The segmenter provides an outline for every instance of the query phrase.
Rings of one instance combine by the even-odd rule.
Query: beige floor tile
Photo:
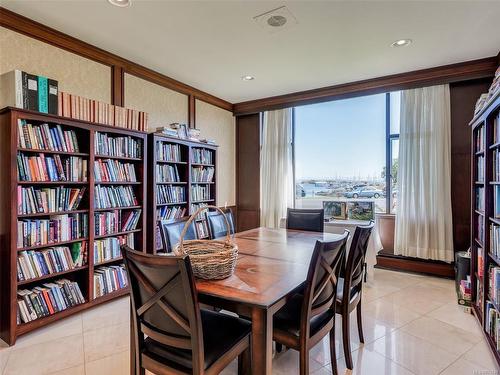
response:
[[[82,319],[81,314],[76,314],[76,315],[66,318],[22,336],[17,339],[15,346],[16,349],[33,345],[39,344],[60,338],[75,335],[82,335]]]
[[[451,325],[430,317],[422,317],[413,321],[400,329],[412,335],[425,340],[453,354],[461,355],[470,349],[481,340],[481,338],[455,326]]]
[[[419,314],[425,314],[437,309],[448,302],[435,299],[431,299],[423,292],[416,291],[413,289],[405,288],[394,293],[384,296],[383,299],[386,303],[390,303],[405,307],[407,309],[415,312]]]
[[[13,348],[4,371],[4,375],[38,375],[51,374],[54,372],[84,364],[83,347],[83,339],[81,334],[58,339],[42,344],[34,345],[17,349]]]
[[[416,312],[396,304],[386,302],[385,297],[381,298],[366,304],[362,305],[362,313],[363,317],[369,317],[379,322],[383,322],[392,327],[398,328],[422,316]]]
[[[496,362],[490,350],[488,345],[484,339],[481,339],[478,343],[463,355],[462,358],[470,362],[472,362],[485,368],[489,370],[496,370],[500,374],[500,369],[497,368]]]
[[[130,329],[128,323],[123,323],[121,324],[115,325],[89,331],[83,333],[85,360],[87,362],[95,361],[101,358],[107,357],[124,351],[130,349],[130,338],[129,333]]]
[[[438,374],[456,360],[459,356],[450,353],[426,341],[399,330],[389,335],[377,340],[373,343],[366,346],[366,349],[375,351],[418,375],[431,375]]]
[[[368,283],[363,286],[363,302],[369,302],[385,296],[398,291],[402,288],[395,286],[382,286],[384,285],[378,286],[376,283],[371,285]]]
[[[488,370],[485,368],[461,358],[460,358],[439,374],[442,375],[471,375],[488,374]],[[495,375],[494,373],[491,375]]]
[[[273,361],[273,374],[280,375],[285,375],[298,374],[299,368],[299,353],[294,350],[288,350],[283,353],[277,354]],[[313,359],[310,359],[310,372],[315,371],[323,367],[320,363]]]
[[[128,350],[106,357],[102,358],[98,360],[89,362],[86,363],[86,375],[115,375],[130,374],[130,355]]]
[[[78,366],[66,369],[59,371],[54,372],[50,375],[86,375],[85,371],[85,367],[84,365],[80,365]]]
[[[11,353],[12,348],[7,345],[7,344],[0,340],[0,374],[3,374],[3,371],[6,365],[8,360]]]
[[[455,303],[449,303],[427,314],[428,316],[439,320],[452,325],[476,335],[477,336],[482,336],[478,323],[472,314],[464,312],[462,307]]]
[[[130,310],[130,298],[127,296],[115,300],[83,312],[82,314],[83,326],[83,332],[122,323],[129,322]]]

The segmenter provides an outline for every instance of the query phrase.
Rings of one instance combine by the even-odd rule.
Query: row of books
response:
[[[156,156],[157,160],[162,161],[181,162],[181,150],[179,144],[173,144],[162,142],[158,142],[156,146]]]
[[[116,259],[121,257],[121,251],[120,249],[121,245],[127,245],[131,248],[134,248],[134,232],[129,234],[115,237],[111,237],[94,241],[94,264],[102,263],[102,262],[111,260]]]
[[[488,333],[495,344],[497,351],[500,351],[500,314],[495,307],[491,302],[487,301],[486,306],[486,314],[485,329],[487,333]]]
[[[58,113],[58,81],[42,76],[32,74],[18,70],[13,70],[0,75],[0,85],[2,88],[2,96],[5,101],[1,106],[9,106],[57,115]]]
[[[127,273],[123,264],[115,266],[105,267],[105,266],[95,269],[94,274],[94,298],[97,298],[113,292],[128,287],[128,282]]]
[[[484,151],[485,147],[485,128],[482,124],[477,130],[476,132],[475,141],[475,148],[476,152],[480,152]]]
[[[64,92],[59,92],[57,97],[58,101],[58,115],[84,121],[95,122],[112,126],[141,131],[147,131],[148,127],[148,113],[113,105],[95,100],[82,97]]]
[[[117,160],[107,159],[99,159],[94,161],[94,173],[96,182],[137,182],[134,164],[130,163],[124,163]]]
[[[18,248],[56,244],[60,242],[69,241],[83,238],[87,236],[88,230],[88,215],[84,213],[77,214],[55,215],[47,219],[28,219],[18,220],[17,225],[17,244]]]
[[[192,181],[195,182],[212,182],[214,175],[215,169],[212,167],[192,167],[191,173],[192,175]]]
[[[493,175],[492,177],[494,181],[500,181],[500,149],[496,148],[493,152],[493,161],[492,159],[493,167]]]
[[[485,157],[482,155],[477,157],[477,181],[480,182],[484,182],[485,178],[485,173],[484,175],[485,167]]]
[[[36,156],[28,156],[23,153],[18,153],[17,158],[18,181],[43,182],[47,182],[51,181],[56,182],[83,182],[87,181],[87,160],[77,157],[72,156],[66,157],[60,157],[60,155],[45,156],[42,152]]]
[[[500,120],[500,111],[493,120],[493,143],[500,143],[500,134],[499,130]]]
[[[74,130],[63,130],[60,124],[50,125],[46,123],[35,125],[29,124],[26,120],[20,119],[18,121],[18,147],[25,149],[31,149],[49,151],[76,152],[80,152],[78,144],[77,135]]]
[[[495,218],[500,218],[500,185],[494,185],[493,188],[493,214]]]
[[[168,165],[162,164],[164,165],[157,164],[156,167],[156,178],[157,182],[180,182],[180,179],[178,170],[177,165]]]
[[[494,79],[487,93],[485,93],[481,94],[479,99],[477,100],[475,108],[475,115],[481,111],[484,106],[488,103],[491,98],[495,96],[499,91],[500,93],[500,65],[496,70]]]
[[[191,215],[195,213],[199,208],[203,207],[207,207],[209,205],[206,203],[191,203],[190,205],[190,209],[189,211]],[[196,219],[201,220],[205,219],[205,212],[207,212],[208,211],[204,210],[197,215]]]
[[[157,209],[157,220],[166,220],[179,219],[185,216],[186,212],[186,208],[185,207],[177,206],[163,206]]]
[[[17,302],[18,306],[18,323],[27,323],[40,318],[54,314],[85,302],[83,295],[77,282],[72,281],[65,279],[61,279],[51,283],[44,283],[43,286],[38,286],[32,289],[24,289],[17,292],[18,298]]]
[[[71,248],[67,246],[61,247],[55,247],[39,251],[23,251],[19,252],[17,260],[17,271],[18,281],[24,281],[60,272],[71,270],[75,268],[80,267],[86,264],[87,242],[81,242],[72,244]]]
[[[191,157],[191,161],[194,163],[203,164],[213,164],[213,151],[207,149],[201,148],[193,148],[192,151]]]
[[[489,296],[490,298],[495,304],[500,305],[500,267],[490,267],[489,272]]]
[[[202,239],[203,238],[208,238],[209,236],[208,226],[206,220],[202,220],[204,221],[199,221],[195,222],[198,238]]]
[[[138,201],[133,190],[132,186],[107,186],[97,185],[95,188],[95,203],[94,205],[96,209],[100,209],[115,208],[135,206],[138,205]]]
[[[484,217],[481,215],[477,215],[477,228],[476,226],[477,239],[482,243],[484,243]]]
[[[191,186],[191,199],[194,201],[210,200],[210,186],[196,185],[195,186]]]
[[[103,156],[109,156],[127,158],[142,158],[142,145],[140,140],[129,136],[126,137],[122,136],[109,136],[105,133],[96,132],[94,144],[96,155]]]
[[[491,223],[490,228],[490,250],[489,250],[492,255],[498,258],[500,258],[500,226]]]
[[[484,187],[477,187],[476,190],[476,210],[481,211],[479,212],[484,212],[485,203],[484,198]]]
[[[185,201],[185,191],[184,187],[180,186],[164,185],[157,185],[156,192],[156,198],[157,204],[176,203],[180,203]]]
[[[141,214],[142,210],[129,210],[131,211],[113,210],[115,211],[103,212],[95,212],[95,235],[98,236],[127,231],[136,230]]]
[[[86,187],[80,188],[68,188],[63,186],[52,188],[43,188],[18,186],[17,191],[18,213],[23,214],[48,213],[53,213],[63,211],[77,210],[86,190]]]
[[[484,275],[484,250],[482,247],[478,247],[477,252],[477,259],[478,265],[477,272],[478,276],[482,278]]]

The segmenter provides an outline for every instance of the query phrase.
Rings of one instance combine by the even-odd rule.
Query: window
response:
[[[397,182],[399,127],[399,93],[380,94],[303,106],[295,108],[294,125],[295,200],[295,207],[300,208],[322,208],[325,202],[337,202],[354,203],[361,207],[372,206],[375,211],[380,213],[393,212],[397,199]],[[385,172],[390,168],[390,174]]]

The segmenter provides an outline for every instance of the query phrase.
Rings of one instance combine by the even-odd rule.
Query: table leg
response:
[[[272,371],[272,316],[267,309],[255,307],[252,310],[252,340],[251,344],[252,348],[252,373],[255,375],[265,375],[263,374],[271,375]]]

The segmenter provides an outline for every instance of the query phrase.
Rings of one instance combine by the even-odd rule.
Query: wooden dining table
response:
[[[252,338],[251,342],[252,356],[252,374],[272,374],[272,354],[273,316],[287,301],[296,289],[300,287],[305,282],[310,261],[315,244],[317,240],[331,241],[340,238],[335,234],[301,231],[281,229],[257,228],[235,234],[234,241],[238,246],[239,254],[235,271],[231,277],[221,280],[207,280],[197,279],[196,284],[200,302],[226,310],[231,311],[252,320]]]

